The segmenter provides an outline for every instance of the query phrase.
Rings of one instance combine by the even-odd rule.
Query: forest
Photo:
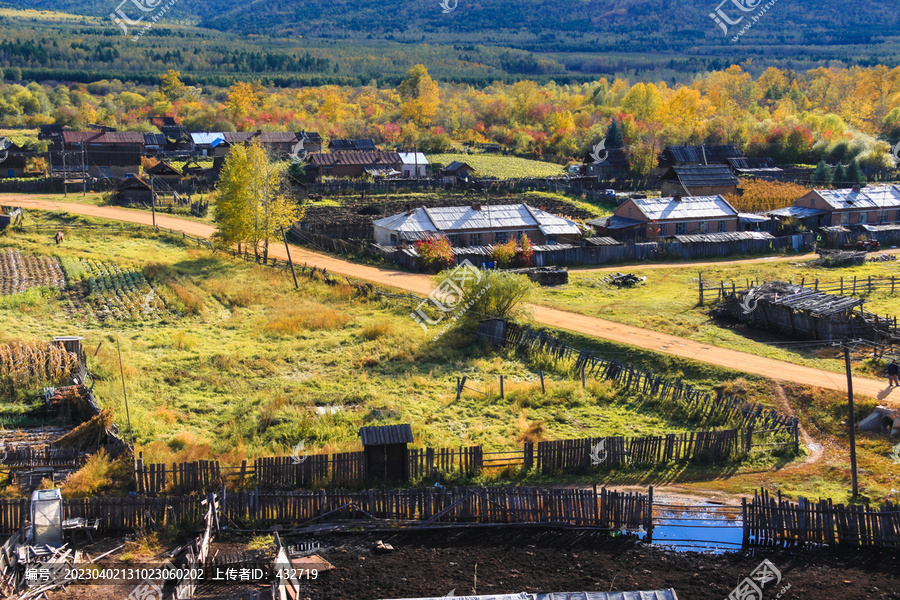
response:
[[[626,145],[638,172],[653,169],[654,158],[665,145],[735,143],[751,156],[766,155],[785,165],[858,160],[862,166],[893,167],[892,146],[900,140],[900,68],[820,68],[801,73],[770,68],[755,78],[737,66],[699,76],[687,85],[634,82],[619,78],[566,85],[522,81],[479,88],[436,81],[422,64],[409,70],[398,87],[328,85],[295,89],[271,88],[249,80],[225,87],[189,85],[177,71],[170,70],[152,86],[112,80],[65,84],[18,83],[14,67],[3,70],[7,81],[0,86],[0,128],[32,128],[53,123],[79,130],[95,123],[124,130],[157,131],[147,120],[153,116],[174,116],[189,130],[265,130],[318,131],[327,139],[369,137],[381,145],[414,145],[431,152],[448,152],[456,142],[500,143],[520,155],[560,162],[581,158],[592,145],[609,136],[611,145]]]

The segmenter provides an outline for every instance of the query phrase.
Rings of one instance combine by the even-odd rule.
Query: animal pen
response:
[[[864,299],[833,294],[780,281],[774,281],[747,289],[726,291],[721,297],[721,305],[726,314],[737,320],[770,329],[780,330],[794,337],[823,341],[831,341],[847,339],[862,339],[883,347],[892,347],[900,341],[900,333],[896,318],[876,315],[863,310]]]

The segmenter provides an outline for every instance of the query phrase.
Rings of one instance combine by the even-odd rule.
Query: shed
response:
[[[150,184],[139,177],[129,176],[124,179],[117,187],[117,194],[119,202],[130,203],[152,203],[153,193]]]
[[[32,525],[32,541],[34,545],[44,545],[57,546],[62,544],[63,536],[63,530],[62,526],[63,516],[62,496],[59,488],[49,490],[36,490],[32,493],[30,513]]]
[[[408,445],[414,441],[410,424],[400,424],[397,425],[361,427],[359,433],[364,448],[364,458],[366,478],[370,480],[387,481],[399,481],[407,478],[409,471],[409,458]]]

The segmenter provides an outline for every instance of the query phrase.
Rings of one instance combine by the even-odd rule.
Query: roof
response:
[[[297,137],[305,142],[308,142],[317,144],[321,144],[322,140],[321,135],[317,132],[297,132]]]
[[[144,134],[140,132],[107,132],[85,131],[66,131],[62,132],[63,142],[70,143],[109,144],[131,144],[144,145]]]
[[[167,141],[166,137],[162,134],[148,133],[144,133],[143,136],[145,145],[149,145],[162,146],[166,145]]]
[[[672,197],[635,199],[629,200],[650,220],[662,221],[667,220],[699,219],[737,217],[738,213],[720,194],[715,196],[685,196],[678,200]]]
[[[815,209],[807,207],[793,206],[770,210],[766,214],[771,216],[780,217],[791,217],[799,219],[803,219],[822,215],[827,213],[828,211],[821,209]]]
[[[520,229],[537,227],[544,235],[556,235],[579,234],[580,230],[575,222],[529,206],[524,204],[483,206],[478,211],[471,206],[459,207],[440,207],[428,208],[422,207],[409,212],[391,216],[374,221],[374,225],[388,230],[402,232],[418,232],[423,231],[440,232],[470,230]]]
[[[750,158],[744,157],[730,157],[725,160],[733,169],[746,170],[750,169],[754,170],[759,169],[773,169],[777,168],[774,160],[770,157],[754,157]]]
[[[181,176],[180,172],[165,161],[159,161],[159,162],[146,170],[147,173],[154,175],[172,174]]]
[[[663,175],[662,179],[668,181],[679,181],[690,191],[690,187],[721,186],[737,186],[739,182],[729,166],[725,165],[697,165],[695,166],[673,166]]]
[[[225,138],[223,132],[195,132],[190,134],[193,144],[199,146],[206,146],[215,147],[225,142]]]
[[[430,164],[426,157],[424,153],[420,152],[400,152],[399,154],[404,165],[425,165]]]
[[[360,427],[359,433],[363,446],[372,445],[405,444],[414,442],[410,424],[398,424],[400,425]]]
[[[625,229],[644,225],[645,223],[639,220],[626,217],[622,217],[617,215],[612,215],[608,217],[604,217],[587,221],[587,224],[596,227],[607,229]]]
[[[457,161],[453,161],[445,167],[444,167],[443,171],[455,171],[459,170],[464,167],[472,171],[476,171],[471,166],[465,163]]]
[[[663,162],[667,165],[677,162],[684,163],[694,163],[698,165],[715,164],[725,164],[729,158],[738,158],[744,155],[737,146],[730,144],[722,145],[673,146],[665,149],[663,153]]]
[[[619,168],[626,169],[631,165],[626,152],[625,148],[610,148],[606,150],[607,156],[605,160],[601,163],[596,163],[593,159],[590,153],[585,154],[583,161],[586,164],[594,164],[599,167],[604,168]]]
[[[735,241],[752,240],[765,240],[774,239],[773,234],[766,232],[760,232],[749,231],[745,232],[729,232],[706,234],[684,235],[678,235],[672,236],[676,241],[682,243],[719,243]]]
[[[151,188],[149,184],[139,177],[134,176],[130,176],[125,178],[118,184],[117,189],[119,191],[123,191],[129,189],[133,189],[150,190]]]
[[[871,232],[885,232],[900,231],[900,224],[862,224],[858,226],[866,231]]]
[[[764,223],[769,221],[773,218],[767,214],[745,213],[739,213],[738,215],[739,221],[746,223]]]
[[[864,208],[900,208],[900,188],[892,185],[865,187],[857,192],[852,189],[816,190],[812,192],[820,197],[834,210],[844,210]]]
[[[328,147],[333,150],[339,151],[346,150],[375,150],[376,146],[373,139],[332,139],[329,143]]]
[[[592,237],[590,238],[586,238],[585,241],[588,245],[595,246],[609,246],[622,245],[622,242],[610,237]]]
[[[399,154],[395,152],[373,151],[343,151],[339,153],[310,153],[307,158],[308,162],[315,167],[322,166],[348,165],[363,166],[383,165],[388,166],[400,166],[402,162]]]

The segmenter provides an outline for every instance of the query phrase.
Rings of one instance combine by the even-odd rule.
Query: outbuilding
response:
[[[366,479],[372,481],[399,481],[404,480],[408,477],[409,469],[409,455],[408,444],[414,443],[410,424],[400,424],[385,426],[372,426],[360,428],[359,435],[364,448],[364,460]]]

